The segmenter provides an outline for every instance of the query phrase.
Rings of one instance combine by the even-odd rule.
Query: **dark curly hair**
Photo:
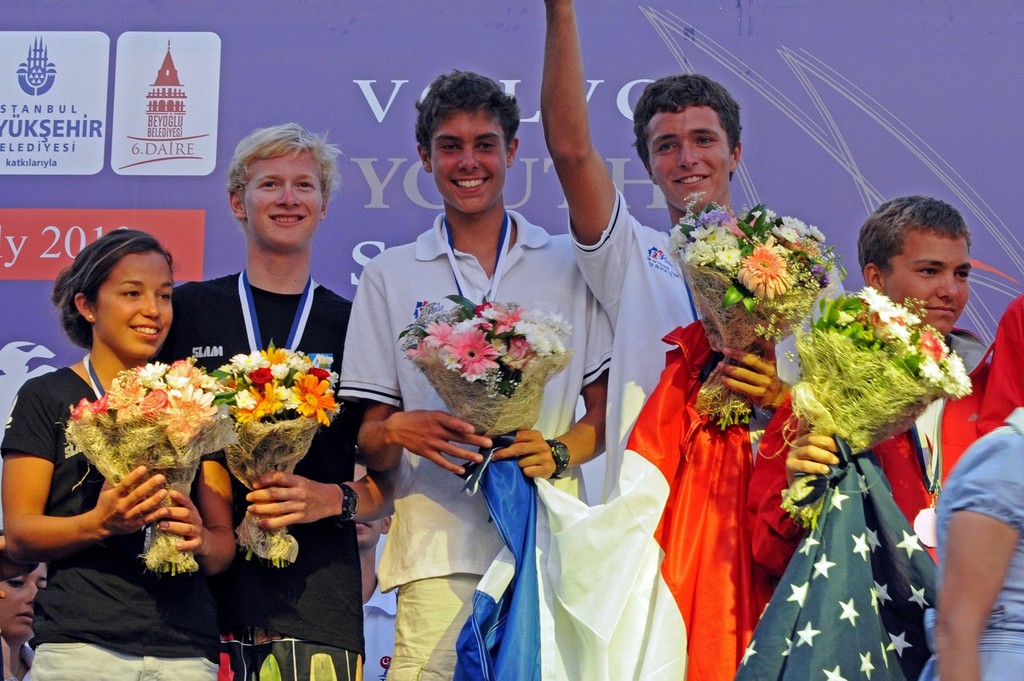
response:
[[[506,94],[494,80],[472,72],[454,70],[449,74],[440,75],[433,81],[424,97],[415,105],[418,112],[415,129],[417,143],[429,153],[431,146],[431,137],[443,121],[455,111],[485,111],[496,119],[503,130],[506,146],[515,138],[520,122],[519,106],[514,96]]]
[[[633,117],[636,150],[646,169],[650,172],[650,160],[647,146],[648,140],[648,125],[655,114],[663,112],[676,112],[692,106],[707,106],[715,111],[728,138],[729,151],[735,150],[740,141],[741,126],[739,105],[724,86],[702,74],[679,74],[659,79],[647,85],[637,103]]]

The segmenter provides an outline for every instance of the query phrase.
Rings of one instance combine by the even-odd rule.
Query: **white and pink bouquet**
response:
[[[960,357],[949,349],[941,335],[924,323],[914,300],[900,306],[870,286],[857,293],[822,302],[822,314],[807,333],[798,333],[797,346],[803,377],[792,389],[793,413],[810,422],[816,432],[843,437],[855,453],[908,429],[930,402],[942,397],[958,398],[971,393],[971,382]]]
[[[66,431],[68,441],[84,453],[106,479],[115,484],[140,465],[144,465],[154,474],[160,473],[166,477],[168,488],[188,495],[202,457],[225,447],[236,440],[226,409],[213,403],[219,389],[217,381],[189,360],[181,360],[171,364],[155,363],[119,372],[104,395],[95,401],[83,400],[73,409]],[[192,572],[199,568],[192,553],[177,550],[178,537],[150,526],[147,536],[144,558],[148,570],[174,574]]]
[[[911,300],[899,305],[869,286],[855,295],[847,295],[821,303],[821,315],[808,332],[797,332],[797,346],[803,378],[791,389],[793,413],[817,433],[842,438],[856,454],[910,428],[927,406],[938,398],[959,398],[971,393],[972,385],[961,358],[949,349],[941,335],[923,321],[918,311],[925,303]],[[783,494],[783,507],[803,526],[813,527],[819,514],[823,487],[816,475],[798,478]]]
[[[526,310],[515,304],[487,302],[477,306],[463,296],[448,296],[456,305],[450,310],[424,316],[400,333],[399,341],[408,358],[420,368],[437,391],[452,414],[474,425],[479,433],[490,436],[532,427],[538,419],[544,388],[548,380],[567,366],[573,352],[565,346],[571,328],[559,315],[535,310]]]
[[[237,435],[237,441],[226,448],[227,464],[233,475],[249,489],[260,475],[273,471],[291,472],[307,452],[319,426],[328,426],[340,408],[334,396],[338,375],[330,370],[331,358],[321,355],[309,356],[301,352],[277,348],[271,345],[268,349],[237,355],[213,373],[222,386],[216,401],[228,407]],[[260,529],[256,517],[247,514],[236,530],[237,541],[250,558],[254,553],[279,568],[291,564],[298,555],[298,543],[285,529],[269,530]]]
[[[775,343],[789,335],[809,311],[815,299],[828,284],[830,274],[835,268],[835,257],[820,230],[793,217],[780,217],[760,204],[740,216],[713,203],[696,213],[694,200],[670,236],[670,253],[678,263],[688,284],[712,349],[719,352],[725,346],[760,354],[760,339]],[[720,427],[747,422],[752,414],[747,398],[729,390],[722,381],[723,375],[715,368],[701,388],[696,405],[697,410],[715,420]]]

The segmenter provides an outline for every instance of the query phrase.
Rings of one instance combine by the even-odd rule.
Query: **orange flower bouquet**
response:
[[[775,343],[788,336],[809,311],[816,297],[829,284],[829,271],[834,268],[835,260],[831,247],[825,247],[824,236],[817,228],[792,217],[779,217],[760,204],[738,217],[729,210],[712,203],[698,213],[691,206],[672,232],[669,251],[679,264],[690,290],[712,349],[718,351],[727,346],[759,354],[759,338]],[[751,409],[746,398],[731,391],[725,386],[721,372],[716,368],[702,385],[696,405],[697,411],[713,419],[721,427],[750,421]]]
[[[237,355],[212,374],[221,382],[222,391],[216,402],[228,405],[239,441],[225,449],[229,469],[249,490],[260,475],[277,470],[291,472],[306,453],[316,432],[321,425],[327,426],[340,409],[334,395],[337,376],[330,368],[331,358],[318,355],[311,358],[304,353],[271,347],[266,350]],[[237,543],[247,551],[247,558],[255,554],[278,568],[294,562],[298,552],[298,543],[285,529],[267,530],[260,528],[255,517],[247,514],[236,530]]]

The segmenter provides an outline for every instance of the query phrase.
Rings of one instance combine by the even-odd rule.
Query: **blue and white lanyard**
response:
[[[83,359],[83,363],[89,379],[89,383],[97,399],[102,398],[105,394],[105,390],[102,385],[95,369],[91,363],[91,354],[86,354]]]
[[[510,215],[506,212],[499,236],[498,245],[493,273],[488,290],[482,300],[491,301],[497,300],[498,289],[502,275],[507,264],[506,253],[510,229]],[[463,277],[454,254],[453,238],[451,228],[445,217],[444,226],[446,231],[448,247],[446,252],[453,274],[458,293],[461,296],[469,298],[465,292],[470,289]]]
[[[252,353],[265,348],[261,337],[255,304],[251,287],[246,273],[243,269],[239,276],[238,289],[249,346]],[[290,350],[296,350],[304,332],[312,307],[314,297],[313,293],[316,283],[309,277],[304,288],[287,340],[284,347]]]

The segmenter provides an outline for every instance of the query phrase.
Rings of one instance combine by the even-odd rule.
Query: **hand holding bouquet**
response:
[[[306,453],[316,432],[321,425],[327,426],[340,409],[333,395],[338,376],[330,371],[330,359],[319,355],[310,358],[305,353],[271,347],[266,350],[237,355],[212,374],[220,381],[222,391],[217,397],[217,403],[228,405],[238,442],[226,448],[227,463],[232,473],[249,489],[260,476],[271,471],[291,472]],[[279,568],[294,562],[298,552],[298,543],[285,529],[265,530],[258,527],[258,519],[247,513],[236,532],[239,545],[247,550],[247,558],[254,553]]]
[[[154,363],[120,372],[102,397],[92,402],[83,399],[73,410],[67,429],[67,440],[78,447],[107,479],[115,484],[140,465],[165,476],[168,488],[188,495],[202,456],[224,448],[235,440],[226,409],[215,404],[218,386],[215,380],[187,359],[170,364]],[[144,558],[148,570],[175,574],[195,571],[199,568],[192,553],[179,551],[176,546],[179,538],[154,527],[147,536]]]
[[[822,314],[808,333],[798,333],[797,348],[802,368],[802,380],[794,386],[791,393],[794,414],[808,423],[813,432],[842,438],[854,453],[861,452],[890,437],[907,430],[930,403],[942,397],[959,398],[971,393],[971,383],[960,357],[951,352],[938,332],[923,323],[912,301],[907,308],[897,304],[868,286],[858,293],[822,303]],[[821,496],[810,488],[821,486],[818,478],[799,478],[785,494],[788,510],[804,524],[810,524],[816,514],[812,506]]]
[[[571,329],[558,315],[525,310],[516,305],[490,302],[475,305],[463,296],[447,296],[457,305],[451,310],[423,317],[402,332],[399,341],[408,358],[418,366],[441,397],[451,414],[473,425],[477,433],[491,437],[531,428],[538,420],[546,382],[568,365],[573,352],[564,345]],[[493,452],[511,438],[502,438],[489,450],[483,451],[483,463],[466,467],[466,493],[475,494]]]
[[[673,231],[670,240],[670,253],[677,261],[689,286],[712,349],[718,351],[727,346],[759,354],[758,339],[775,343],[789,335],[810,309],[814,300],[828,283],[828,272],[835,265],[832,249],[824,245],[824,235],[816,228],[791,217],[779,217],[760,204],[737,218],[731,211],[711,203],[698,213],[693,211],[693,203]],[[715,420],[720,428],[749,421],[751,410],[746,398],[728,389],[719,370],[715,369],[701,387],[696,406],[697,410]]]
[[[447,296],[457,305],[451,310],[419,319],[403,331],[399,340],[406,354],[423,372],[453,415],[475,426],[479,434],[490,436],[532,427],[538,419],[544,387],[548,380],[567,366],[573,352],[564,345],[571,329],[558,315],[524,310],[516,305],[488,302],[477,306],[462,296]]]

